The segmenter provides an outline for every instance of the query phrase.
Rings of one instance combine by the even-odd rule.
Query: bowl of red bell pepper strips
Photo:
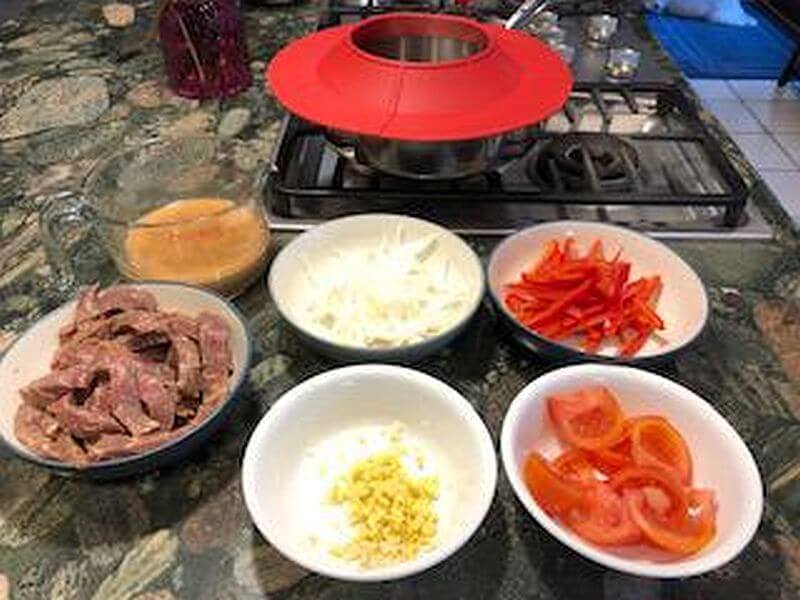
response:
[[[702,282],[689,265],[667,246],[635,231],[615,226],[591,222],[561,221],[534,226],[510,236],[495,249],[487,269],[490,294],[515,338],[528,348],[555,358],[602,359],[618,362],[630,362],[662,360],[690,344],[702,331],[708,318],[708,298]]]

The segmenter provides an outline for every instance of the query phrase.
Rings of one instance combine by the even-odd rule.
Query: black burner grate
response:
[[[356,166],[335,152],[327,143],[322,129],[293,117],[288,118],[275,155],[269,182],[270,210],[284,217],[307,212],[310,205],[319,207],[321,200],[328,200],[339,209],[326,218],[370,210],[379,202],[383,208],[402,210],[425,199],[438,204],[484,204],[489,211],[500,203],[524,205],[544,204],[634,206],[699,206],[718,207],[722,210],[724,225],[734,226],[740,223],[747,196],[747,189],[739,175],[728,162],[716,140],[710,136],[687,99],[677,88],[663,84],[635,85],[620,89],[616,84],[576,85],[562,113],[548,122],[559,121],[557,131],[547,131],[544,125],[535,133],[537,140],[528,156],[495,172],[460,180],[437,182],[412,181],[377,173],[362,165]],[[593,144],[598,139],[617,139],[621,147],[632,149],[621,154],[621,168],[629,180],[625,185],[602,185],[603,176],[592,165],[584,172],[585,184],[556,183],[537,173],[531,180],[529,165],[565,139]],[[676,126],[624,134],[614,134],[616,111],[625,105],[631,118],[637,118],[645,101],[653,106],[663,122],[669,124],[673,115]],[[599,132],[581,132],[580,112],[585,118],[587,102],[596,109],[590,114]],[[612,109],[611,97],[617,100]]]
[[[617,136],[601,133],[590,133],[585,135],[567,134],[557,137],[545,144],[540,151],[529,159],[527,169],[532,181],[539,183],[544,189],[563,191],[631,191],[635,189],[643,189],[639,167],[638,153],[632,145]]]

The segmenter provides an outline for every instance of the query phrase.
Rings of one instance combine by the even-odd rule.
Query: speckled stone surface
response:
[[[730,155],[756,189],[753,197],[777,229],[774,243],[680,242],[671,245],[699,272],[709,289],[713,309],[709,327],[697,345],[660,370],[704,395],[739,431],[755,455],[766,485],[766,511],[756,538],[739,558],[712,574],[674,583],[644,580],[603,570],[563,547],[528,517],[501,474],[497,495],[487,519],[471,541],[457,555],[423,575],[394,584],[356,585],[332,581],[309,573],[282,558],[251,526],[241,499],[238,464],[249,433],[273,402],[297,382],[334,366],[306,349],[281,323],[262,280],[237,301],[251,325],[257,345],[253,369],[241,403],[226,429],[204,450],[183,465],[128,481],[102,484],[59,479],[16,459],[0,459],[0,599],[192,600],[278,598],[521,598],[596,599],[797,598],[800,580],[800,244],[772,198],[731,143],[720,133]],[[77,189],[94,159],[149,137],[207,132],[232,138],[241,163],[257,170],[273,145],[282,111],[259,82],[264,63],[287,41],[313,28],[315,8],[247,9],[246,20],[255,85],[235,99],[200,104],[174,97],[162,87],[163,72],[157,43],[149,38],[154,1],[136,1],[136,21],[126,29],[111,29],[102,18],[102,0],[38,0],[19,19],[0,25],[0,117],[5,124],[26,108],[18,103],[46,81],[66,77],[102,78],[110,102],[107,109],[99,91],[83,115],[0,142],[0,352],[27,326],[61,301],[39,239],[38,212],[53,193]],[[508,340],[485,305],[467,331],[447,350],[418,366],[459,389],[483,416],[496,440],[507,404],[525,383],[555,366],[535,359]],[[96,277],[104,255],[90,240],[80,245],[74,260],[84,281]],[[496,242],[475,239],[470,241],[484,258]],[[113,271],[103,271],[103,281],[113,280]],[[276,248],[289,238],[278,235]],[[60,114],[55,106],[46,115]]]

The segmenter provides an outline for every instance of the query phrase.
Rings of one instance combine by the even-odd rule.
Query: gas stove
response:
[[[419,181],[390,176],[367,167],[355,153],[348,154],[328,143],[323,129],[293,116],[286,117],[274,153],[265,193],[267,210],[273,228],[299,231],[333,218],[367,212],[391,212],[408,214],[432,220],[460,233],[501,236],[534,223],[562,219],[596,220],[630,226],[663,238],[770,238],[771,230],[753,206],[747,204],[748,189],[671,75],[660,67],[654,54],[624,18],[616,42],[641,49],[643,57],[636,79],[624,83],[607,81],[603,73],[604,58],[580,43],[585,16],[569,11],[559,22],[568,33],[568,41],[580,49],[572,65],[577,82],[563,110],[537,126],[525,144],[510,143],[504,151],[511,159],[499,168],[473,177],[447,181]],[[445,3],[391,3],[385,0],[331,0],[321,13],[320,29],[392,10],[447,10]],[[479,11],[478,19],[503,18],[512,6]]]

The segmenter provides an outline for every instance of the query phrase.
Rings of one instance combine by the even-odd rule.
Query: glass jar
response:
[[[166,67],[169,87],[180,96],[196,99],[220,98],[234,95],[248,88],[253,81],[248,65],[247,49],[237,0],[165,0],[159,14],[159,34]]]

